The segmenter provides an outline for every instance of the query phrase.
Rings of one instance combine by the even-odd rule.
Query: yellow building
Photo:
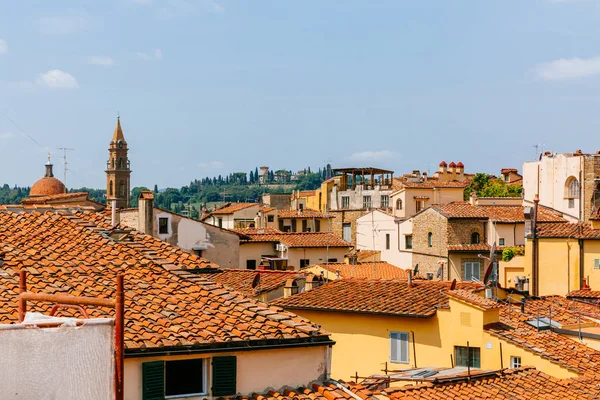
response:
[[[521,310],[520,297],[515,294],[510,295],[512,303],[494,301],[483,297],[483,291],[474,284],[414,280],[410,281],[388,280],[341,279],[313,290],[273,302],[287,310],[291,310],[317,323],[330,333],[335,341],[332,357],[332,376],[347,380],[354,376],[369,376],[384,371],[405,370],[410,368],[467,366],[467,351],[472,368],[490,370],[527,365],[536,365],[538,369],[558,378],[566,378],[581,375],[594,368],[590,360],[600,360],[600,353],[576,338],[577,314],[571,301],[557,297],[525,301]],[[552,320],[552,329],[538,328],[534,325],[537,317],[545,317]],[[578,303],[587,312],[599,313],[594,306]],[[508,295],[500,289],[498,297],[506,299]],[[584,318],[584,327],[589,327],[593,321]],[[584,359],[580,355],[585,353],[591,358]]]
[[[565,295],[573,291],[583,289],[586,285],[594,289],[600,288],[600,220],[591,220],[591,223],[573,223],[553,224],[539,223],[537,230],[537,258],[533,250],[534,241],[530,238],[526,244],[526,254],[531,255],[525,257],[525,276],[530,279],[533,293],[541,295],[554,294]],[[536,287],[536,275],[534,268],[537,263],[537,290]]]

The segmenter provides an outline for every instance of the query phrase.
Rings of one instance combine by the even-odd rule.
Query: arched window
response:
[[[398,199],[396,202],[396,209],[398,210],[402,210],[402,199]]]
[[[433,236],[432,232],[429,232],[428,235],[428,246],[431,247],[433,246]]]
[[[119,158],[118,164],[118,168],[121,169],[123,168],[123,159],[121,158]]]
[[[109,194],[112,198],[113,194],[113,181],[110,181],[109,184]]]
[[[580,188],[579,181],[574,176],[570,176],[567,180],[565,184],[565,198],[572,199],[579,198],[580,194]]]
[[[477,232],[473,232],[471,235],[471,244],[479,244],[480,242],[480,234]]]

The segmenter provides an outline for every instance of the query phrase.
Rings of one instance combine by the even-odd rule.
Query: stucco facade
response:
[[[401,232],[400,225],[392,215],[378,210],[374,210],[357,219],[356,226],[356,248],[359,250],[375,250],[380,251],[380,259],[394,265],[404,268],[412,268],[412,256],[406,252],[401,252],[401,249],[406,250],[406,242],[404,238],[405,234],[410,234],[406,230]],[[403,226],[408,228],[408,224]]]
[[[255,393],[263,393],[267,389],[279,390],[286,386],[307,386],[314,381],[322,381],[329,377],[330,367],[330,355],[331,349],[327,346],[313,346],[311,347],[284,348],[269,350],[258,350],[211,353],[202,353],[195,355],[149,357],[141,358],[126,358],[124,367],[125,389],[125,400],[142,400],[142,363],[160,360],[170,361],[197,358],[206,359],[206,369],[199,378],[204,379],[208,391],[210,391],[212,377],[210,363],[212,356],[237,356],[237,393],[246,396]],[[192,396],[185,399],[196,400],[205,399],[211,395]],[[277,372],[273,373],[275,367]]]
[[[299,270],[302,265],[309,265],[328,261],[331,262],[344,262],[344,255],[351,249],[347,247],[296,247],[288,248],[284,251],[277,251],[275,247],[277,242],[250,242],[248,243],[242,243],[240,247],[240,253],[239,264],[241,268],[248,268],[249,265],[261,266],[261,260],[266,257],[273,257],[287,260],[287,268],[291,270]],[[249,264],[249,260],[254,262]],[[302,263],[301,260],[307,260]]]

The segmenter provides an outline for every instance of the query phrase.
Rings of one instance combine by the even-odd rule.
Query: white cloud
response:
[[[88,63],[93,65],[112,66],[114,63],[113,59],[109,57],[101,56],[90,56],[88,59]]]
[[[157,60],[162,58],[162,50],[158,48],[155,49],[148,53],[144,52],[137,52],[136,55],[140,58],[141,58],[145,60],[155,59]]]
[[[562,80],[582,78],[600,74],[600,57],[596,57],[592,58],[584,59],[579,58],[565,59],[561,59],[541,64],[537,66],[537,75],[539,79],[546,80]]]
[[[349,158],[355,161],[376,161],[384,158],[388,158],[394,155],[394,153],[390,151],[386,150],[382,150],[378,151],[366,151],[353,153]]]
[[[198,167],[203,168],[219,169],[224,167],[224,163],[220,161],[206,161],[208,162],[198,164]]]
[[[45,34],[69,34],[84,30],[89,26],[88,20],[82,16],[55,16],[53,17],[45,17],[41,18],[37,21],[40,31]]]
[[[38,75],[37,83],[43,86],[51,88],[70,88],[70,89],[79,87],[77,80],[70,74],[66,72],[59,70],[55,69]]]
[[[1,39],[0,40],[0,54],[7,53],[8,51],[8,47],[5,41]]]
[[[5,133],[0,133],[0,140],[9,139],[15,137],[15,134],[11,132],[3,132]]]

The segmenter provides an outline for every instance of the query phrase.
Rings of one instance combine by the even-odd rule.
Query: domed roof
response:
[[[48,156],[48,162],[45,166],[46,170],[45,176],[34,183],[30,190],[29,196],[31,197],[46,196],[51,195],[62,194],[66,192],[66,188],[64,184],[59,180],[53,176],[52,167],[54,166],[50,163],[50,159]]]
[[[33,184],[30,190],[29,197],[43,196],[54,195],[58,194],[62,194],[66,192],[66,188],[62,182],[56,178],[52,177],[43,177]]]

